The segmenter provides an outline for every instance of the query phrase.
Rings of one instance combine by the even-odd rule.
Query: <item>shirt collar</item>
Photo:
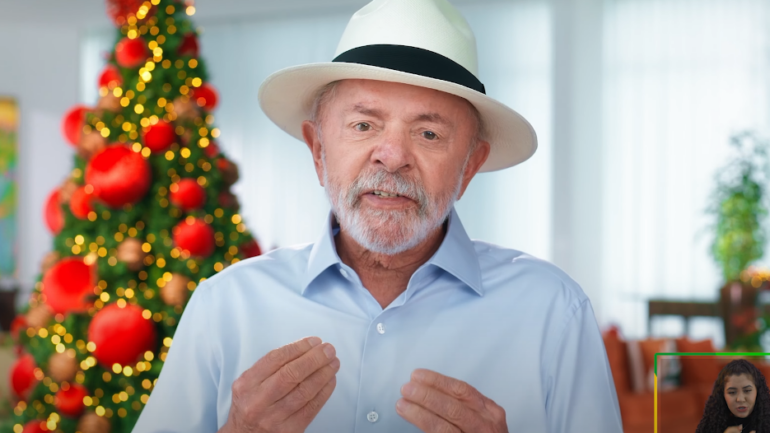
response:
[[[433,256],[424,266],[433,265],[442,269],[466,284],[480,296],[484,294],[481,279],[481,272],[474,245],[468,236],[454,208],[449,214],[447,231],[440,247]],[[331,211],[325,223],[323,232],[319,239],[313,246],[310,252],[306,273],[301,288],[301,294],[304,294],[310,284],[322,273],[330,267],[341,264],[334,241],[334,237],[339,230],[332,212]]]

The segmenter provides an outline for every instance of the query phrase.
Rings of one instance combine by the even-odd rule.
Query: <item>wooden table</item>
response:
[[[760,309],[759,313],[763,315],[770,315],[770,303],[763,303],[757,306],[757,296],[760,291],[756,288],[738,285],[736,293],[734,284],[721,287],[719,300],[712,302],[705,302],[681,301],[661,299],[652,299],[648,301],[648,335],[652,337],[652,317],[662,315],[673,315],[682,317],[684,321],[684,334],[689,335],[689,319],[693,317],[717,317],[722,319],[726,346],[730,346],[739,335],[741,331],[732,324],[729,318],[736,314],[740,314],[747,309],[756,308]]]
[[[718,302],[701,302],[675,301],[656,299],[648,300],[648,335],[652,336],[652,317],[659,315],[674,315],[684,317],[684,334],[689,335],[689,319],[692,317],[722,317]]]

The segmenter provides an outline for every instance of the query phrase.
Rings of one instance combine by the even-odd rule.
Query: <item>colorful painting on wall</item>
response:
[[[18,107],[16,101],[11,98],[0,97],[0,281],[16,278],[16,265],[15,256],[17,232],[17,222],[16,218],[17,208],[17,157]]]

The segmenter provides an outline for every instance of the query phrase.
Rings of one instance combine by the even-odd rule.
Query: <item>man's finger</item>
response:
[[[420,406],[465,431],[474,431],[479,427],[472,421],[478,419],[478,412],[474,412],[466,403],[437,389],[421,383],[412,381],[404,385],[401,389],[401,393],[405,399]]]
[[[316,371],[292,390],[284,397],[277,401],[270,409],[271,416],[275,416],[279,421],[283,421],[301,409],[314,399],[335,376],[340,366],[340,360],[335,358],[328,364]]]
[[[466,382],[426,369],[415,369],[411,375],[412,381],[420,383],[436,389],[446,394],[469,404],[475,411],[483,411],[486,407],[486,398],[477,390]]]
[[[417,404],[408,401],[404,399],[397,400],[396,409],[398,414],[403,418],[425,433],[432,433],[436,432],[447,433],[463,433],[458,427],[454,425],[423,407]]]
[[[333,376],[331,380],[322,388],[314,398],[293,415],[292,424],[306,426],[314,419],[331,396],[336,386],[336,376]]]
[[[322,340],[318,337],[310,336],[273,350],[269,352],[261,358],[251,367],[245,371],[242,375],[245,381],[256,387],[287,363],[298,358],[315,347],[321,344]]]
[[[327,365],[336,358],[336,352],[331,344],[326,343],[315,347],[296,359],[287,363],[281,367],[272,375],[263,381],[259,386],[262,392],[260,392],[261,402],[267,405],[271,405],[286,396],[291,391],[311,375],[321,368]]]

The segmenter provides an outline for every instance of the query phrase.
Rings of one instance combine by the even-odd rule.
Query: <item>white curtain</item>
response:
[[[265,77],[281,68],[306,63],[331,60],[348,19],[354,10],[325,15],[224,19],[202,24],[202,57],[206,60],[212,84],[220,91],[221,103],[215,114],[217,126],[223,131],[219,142],[227,155],[240,165],[241,180],[233,187],[242,205],[242,213],[247,224],[266,248],[315,241],[329,207],[327,199],[317,180],[309,152],[304,144],[292,138],[273,125],[260,110],[256,91]],[[495,173],[481,174],[472,183],[457,207],[470,236],[517,249],[548,259],[551,254],[550,206],[551,201],[550,104],[550,10],[545,1],[482,2],[460,8],[476,33],[479,50],[481,78],[489,94],[514,108],[531,121],[539,136],[540,148],[532,159],[519,167]],[[86,34],[83,46],[84,103],[94,103],[96,96],[93,83],[103,63],[102,53],[112,43],[113,33],[100,31]]]
[[[638,337],[646,333],[647,299],[656,298],[716,300],[721,281],[719,270],[709,255],[713,218],[704,212],[714,185],[714,173],[730,156],[729,136],[744,129],[766,130],[768,121],[768,81],[770,77],[768,41],[768,2],[764,0],[613,0],[606,3],[604,45],[604,190],[603,279],[605,286],[605,318],[620,324],[625,334]],[[692,337],[715,337],[720,345],[722,340],[721,321],[700,320],[693,324]],[[680,321],[664,319],[653,323],[653,333],[678,334],[683,332]]]

